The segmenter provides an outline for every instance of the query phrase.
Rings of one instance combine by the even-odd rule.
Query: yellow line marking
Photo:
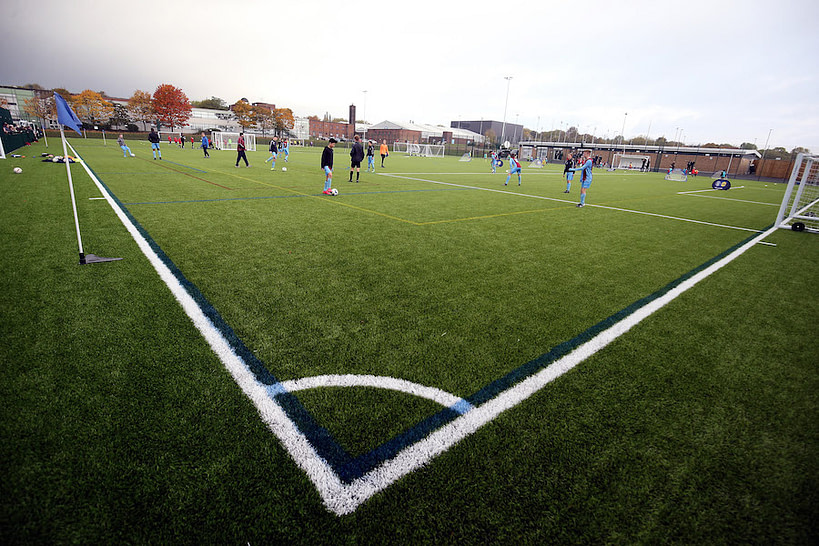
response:
[[[555,208],[551,208],[537,209],[496,214],[450,219],[422,222],[417,223],[418,226],[470,221],[496,218],[515,215],[536,213],[559,210],[567,207],[559,207]]]

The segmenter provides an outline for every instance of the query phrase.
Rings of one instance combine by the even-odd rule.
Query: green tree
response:
[[[232,111],[240,126],[245,130],[255,125],[254,114],[254,108],[246,100],[241,99],[232,106]]]
[[[53,95],[49,95],[48,93],[36,93],[35,96],[25,100],[23,106],[23,110],[30,116],[40,119],[44,127],[47,119],[56,117]]]
[[[191,101],[192,106],[200,108],[204,108],[222,110],[230,110],[229,106],[223,99],[213,96],[212,95],[209,99],[205,99],[200,101]]]
[[[745,142],[744,142],[740,145],[740,149],[753,150],[758,150],[756,144]]]
[[[117,103],[113,103],[113,112],[110,118],[111,126],[123,126],[131,122],[128,109],[124,105]]]
[[[275,128],[279,133],[280,135],[293,129],[295,122],[294,116],[292,110],[288,108],[276,108],[273,112]]]
[[[72,98],[72,104],[78,117],[92,125],[100,124],[108,121],[113,113],[113,105],[104,99],[100,93],[89,90],[85,90]]]
[[[268,108],[261,106],[255,106],[253,109],[253,118],[256,126],[262,129],[262,135],[264,136],[266,130],[275,127],[275,120],[273,112]]]
[[[143,129],[147,131],[147,125],[153,118],[153,112],[152,99],[150,94],[140,90],[136,90],[128,102],[129,104],[128,108],[132,119],[143,123]]]

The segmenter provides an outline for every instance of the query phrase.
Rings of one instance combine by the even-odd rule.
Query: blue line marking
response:
[[[450,409],[462,415],[475,407],[467,401],[462,399],[454,405],[450,407]]]
[[[187,168],[200,173],[207,173],[207,171],[196,168],[186,165],[167,160],[163,160],[165,164],[166,163],[169,163],[180,166],[186,168]]]

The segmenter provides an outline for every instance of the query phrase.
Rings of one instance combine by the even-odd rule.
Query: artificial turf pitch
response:
[[[732,262],[594,356],[343,517],[333,514],[184,313],[80,165],[72,166],[85,251],[125,258],[120,262],[79,266],[65,167],[40,161],[40,144],[0,169],[3,274],[3,482],[2,535],[6,542],[392,542],[752,542],[809,543],[816,540],[817,472],[816,319],[819,238],[781,230]],[[289,162],[270,172],[264,152],[249,153],[252,169],[234,168],[235,153],[163,147],[163,161],[153,161],[146,143],[130,143],[137,157],[124,159],[117,147],[94,140],[70,139],[87,165],[267,371],[281,381],[331,374],[389,376],[474,400],[525,365],[673,282],[772,223],[783,187],[739,180],[729,192],[710,192],[710,178],[669,183],[658,174],[596,172],[585,209],[576,209],[578,182],[567,197],[558,166],[524,170],[523,184],[504,187],[505,174],[490,175],[486,162],[390,156],[384,168],[347,183],[347,149],[336,148],[335,197],[322,196],[318,149],[293,148]],[[301,407],[341,452],[353,459],[370,455],[442,410],[435,402],[388,389],[324,387],[294,393]]]

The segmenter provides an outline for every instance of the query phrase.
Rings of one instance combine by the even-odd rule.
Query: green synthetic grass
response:
[[[817,323],[811,315],[819,299],[819,238],[782,231],[768,239],[778,246],[757,246],[559,380],[345,517],[334,517],[209,349],[108,207],[79,165],[72,166],[86,252],[125,260],[80,268],[64,166],[29,158],[2,162],[3,344],[2,536],[7,543],[72,542],[474,542],[810,543],[816,540],[817,472]],[[486,162],[390,156],[377,175],[362,173],[359,185],[347,182],[347,149],[336,150],[335,198],[321,196],[320,149],[291,149],[291,161],[270,172],[264,152],[249,153],[252,169],[235,169],[233,152],[163,148],[163,161],[152,161],[147,143],[131,142],[136,158],[124,159],[116,146],[72,138],[76,150],[251,349],[280,380],[339,373],[390,375],[466,396],[672,281],[751,235],[745,231],[600,208],[577,209],[578,180],[567,200],[558,164],[525,172],[523,185],[489,173]],[[708,177],[673,184],[659,174],[596,172],[587,203],[753,229],[772,223],[784,188],[751,181],[714,199],[676,193],[711,187]],[[354,455],[366,452],[440,409],[433,403],[389,391],[329,388],[297,393],[304,406]]]

